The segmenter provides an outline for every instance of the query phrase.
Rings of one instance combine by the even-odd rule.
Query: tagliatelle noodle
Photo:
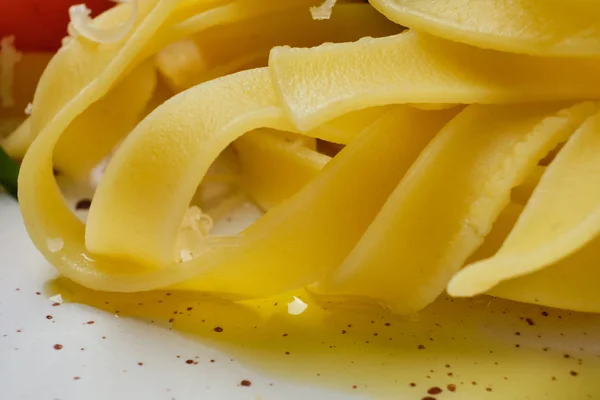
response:
[[[519,244],[531,248],[551,237],[537,225],[538,212],[552,209],[567,197],[563,194],[553,203],[543,188],[557,176],[569,176],[571,165],[560,160],[571,160],[578,143],[594,148],[593,133],[598,131],[596,118],[597,104],[581,100],[600,99],[600,60],[585,53],[571,59],[512,54],[478,48],[413,31],[398,35],[306,49],[275,48],[271,53],[268,68],[246,71],[207,82],[172,97],[142,120],[115,153],[99,186],[85,227],[69,212],[52,176],[52,154],[61,136],[121,86],[131,84],[126,77],[165,45],[203,31],[234,26],[233,32],[243,32],[245,21],[261,20],[317,3],[308,0],[280,1],[143,1],[133,31],[116,43],[99,44],[74,37],[51,62],[37,89],[32,116],[20,131],[22,149],[36,137],[23,162],[20,180],[20,200],[26,226],[35,244],[63,275],[96,290],[139,291],[166,288],[203,291],[237,298],[269,296],[316,282],[311,290],[330,298],[344,297],[381,303],[400,313],[414,313],[433,300],[467,259],[476,263],[458,274],[450,287],[461,280],[477,287],[483,281],[464,277],[491,261],[476,261],[499,248],[497,261],[527,220],[536,236]],[[581,210],[554,217],[566,231],[579,232],[577,237],[530,262],[511,267],[492,293],[515,299],[578,309],[594,309],[596,300],[580,274],[564,278],[568,288],[581,288],[580,295],[552,289],[575,262],[594,259],[595,230],[585,216],[594,214],[592,198],[579,197]],[[238,236],[218,237],[209,235],[210,224],[204,224],[200,235],[187,236],[191,220],[202,219],[202,210],[188,206],[211,164],[231,143],[240,154],[242,185],[268,212]],[[217,57],[215,75],[251,63],[265,50],[258,46],[236,59]],[[332,159],[314,153],[314,137],[348,145]],[[545,171],[535,191],[539,160],[580,129]],[[128,7],[119,6],[95,20],[93,24],[113,26],[129,17]],[[525,210],[510,202],[512,188],[522,186]],[[580,157],[589,168],[582,179],[595,178],[592,158]],[[215,56],[226,54],[206,40],[204,48]],[[585,48],[572,43],[551,54]],[[134,100],[144,104],[145,92],[137,89]],[[467,37],[468,44],[481,45],[480,36]],[[95,134],[91,138],[105,145],[111,141]],[[575,187],[584,195],[584,179]],[[523,282],[535,289],[525,294]],[[507,46],[524,49],[516,40]],[[51,245],[60,239],[62,248]],[[83,160],[68,169],[78,169]],[[535,204],[548,205],[536,211]],[[463,109],[455,104],[472,104]]]
[[[57,126],[51,121],[60,115],[61,126],[56,129],[63,131],[75,117],[83,112],[93,103],[102,97],[128,68],[141,47],[149,40],[161,24],[171,8],[175,6],[176,0],[148,0],[140,3],[138,9],[138,19],[134,29],[120,43],[101,45],[92,43],[83,38],[74,38],[55,55],[48,65],[38,84],[33,102],[32,113],[29,124],[29,129],[12,141],[10,137],[4,144],[5,150],[11,155],[22,154],[40,132],[48,126]],[[127,4],[122,4],[101,15],[94,20],[100,27],[104,24],[112,25],[116,22],[124,21],[129,15],[130,11]],[[83,96],[87,101],[80,101]]]
[[[323,265],[332,264],[331,257],[340,258],[355,241],[378,208],[399,177],[394,174],[365,174],[363,179],[348,179],[365,168],[365,158],[375,149],[357,141],[345,150],[346,157],[336,157],[337,162],[328,164],[321,175],[292,199],[263,217],[240,238],[234,238],[234,244],[227,240],[227,245],[239,244],[239,240],[252,242],[243,246],[227,248],[225,253],[213,245],[219,241],[207,242],[207,253],[184,264],[171,264],[162,269],[145,273],[141,271],[131,272],[131,263],[124,264],[100,257],[95,261],[86,253],[83,243],[83,226],[75,222],[67,210],[57,214],[58,192],[54,198],[46,196],[38,207],[33,207],[43,230],[39,236],[32,230],[32,237],[44,251],[43,242],[47,237],[61,236],[66,244],[58,254],[45,249],[45,255],[68,277],[100,289],[133,291],[163,287],[199,274],[198,279],[180,287],[245,295],[256,295],[280,291],[284,287],[306,283],[298,282],[296,276],[288,281],[282,277],[300,275],[309,281],[322,272]],[[25,160],[21,179],[27,189],[51,194],[44,179],[34,177],[44,170],[40,163],[26,164],[31,154],[39,160],[48,147],[46,143],[38,145],[36,140]],[[399,161],[388,137],[387,130],[381,129],[368,137],[377,137],[381,157],[380,162],[368,167],[382,172],[399,170],[392,166]],[[253,74],[269,83],[267,70],[256,70],[235,75],[213,82],[221,94],[227,91],[223,81],[238,79],[246,83]],[[164,117],[171,110],[180,116],[181,96],[190,95],[189,91],[170,100],[147,118]],[[362,192],[366,194],[354,202],[331,204],[328,200],[332,192],[343,196],[340,186],[347,186],[347,181],[353,184],[345,188],[347,193]],[[328,238],[334,229],[338,251],[324,240],[310,241],[303,246],[289,239],[290,234],[298,240],[303,237],[315,238],[315,232]],[[305,267],[305,257],[323,261],[315,268],[281,268],[282,262],[288,263],[292,258]],[[119,156],[127,153],[127,143],[137,139],[135,131],[121,147],[111,165],[118,161]],[[97,196],[107,189],[105,183],[110,181],[110,166],[101,184]],[[160,182],[164,175],[153,176],[155,197],[160,191]],[[401,114],[388,117],[403,126],[404,122]],[[378,176],[381,181],[375,190],[366,191]],[[281,249],[287,244],[288,251],[274,253],[270,250],[276,245]],[[317,247],[323,254],[319,258],[309,249]],[[139,135],[154,135],[160,131],[152,129]],[[26,184],[29,177],[37,179],[38,185]],[[238,93],[232,93],[227,99],[238,99],[242,103]],[[202,100],[214,105],[210,97],[198,96]],[[54,207],[54,213],[43,212],[46,206]],[[98,211],[96,202],[92,207],[90,217]],[[207,151],[207,146],[194,147],[195,151]],[[35,199],[34,193],[26,193],[26,199]],[[351,217],[354,224],[341,224]],[[208,85],[201,85],[196,90],[206,90]],[[50,181],[51,171],[45,171],[46,177]],[[322,226],[321,230],[313,231],[314,226]],[[280,279],[265,279],[276,275]],[[204,114],[207,121],[215,121]],[[183,130],[190,136],[194,136],[192,132]],[[249,279],[257,281],[249,286]],[[321,215],[332,215],[322,220]],[[218,264],[226,258],[228,263]],[[348,177],[339,176],[343,171]],[[64,223],[71,219],[71,226]],[[195,121],[187,121],[196,127]],[[333,213],[333,209],[344,213]],[[184,201],[182,208],[188,208]],[[255,268],[261,264],[261,271]]]
[[[269,64],[276,91],[294,125],[301,130],[311,129],[333,118],[364,107],[400,103],[473,103],[496,104],[555,101],[571,101],[600,98],[600,59],[568,59],[535,57],[480,49],[410,31],[399,35],[382,38],[365,38],[353,43],[326,44],[310,49],[280,47],[272,50]]]
[[[572,0],[566,1],[540,0],[512,0],[490,1],[454,0],[433,1],[429,0],[370,0],[371,4],[393,21],[421,32],[425,32],[447,39],[481,47],[504,51],[544,56],[553,56],[600,57],[600,26],[597,19],[600,14],[600,3],[592,0]]]
[[[88,179],[90,171],[134,128],[149,101],[156,86],[156,71],[150,59],[136,68],[101,99],[92,105],[83,113],[73,120],[56,145],[54,156],[55,169],[77,181],[84,181]]]
[[[268,55],[272,47],[284,44],[300,47],[311,47],[325,42],[342,42],[353,41],[365,36],[387,36],[400,32],[402,28],[392,23],[367,4],[340,4],[336,9],[336,13],[330,20],[316,21],[312,19],[305,4],[297,4],[289,8],[246,18],[214,26],[181,42],[176,43],[157,53],[157,64],[160,71],[165,75],[173,90],[177,92],[187,89],[199,83],[238,71],[245,66],[261,67],[267,65]]]
[[[270,210],[291,196],[317,176],[324,166],[330,161],[330,157],[324,155],[304,145],[301,138],[287,137],[275,131],[265,129],[254,131],[244,135],[235,141],[234,145],[240,160],[241,168],[241,181],[243,186],[263,210]]]
[[[553,104],[524,107],[520,105],[506,106],[470,105],[448,124],[424,151],[392,194],[364,235],[343,263],[324,280],[313,287],[314,292],[328,296],[354,296],[386,305],[395,312],[409,314],[420,310],[441,294],[452,275],[459,270],[466,260],[482,243],[502,209],[510,202],[510,190],[519,184],[545,154],[567,138],[594,110],[592,103],[583,103],[560,111],[561,107]]]
[[[454,277],[448,287],[450,294],[471,296],[489,290],[500,282],[507,281],[507,285],[492,292],[531,302],[536,298],[550,299],[551,305],[589,311],[600,311],[600,298],[596,290],[591,288],[586,282],[595,281],[594,277],[598,275],[592,262],[580,263],[598,252],[592,244],[598,236],[598,196],[595,182],[600,179],[600,166],[597,155],[600,144],[600,112],[586,121],[571,138],[548,167],[517,222],[499,250],[493,257],[470,265]],[[549,290],[548,282],[559,282],[557,277],[569,274],[569,269],[589,272],[577,276],[589,276],[584,280],[565,279],[560,295],[555,292],[558,288]],[[512,278],[516,280],[516,286],[520,287],[519,277],[533,274],[529,280],[530,289],[523,293],[510,290]],[[535,280],[536,271],[544,272],[548,268],[544,279]],[[576,253],[584,247],[588,249]],[[558,262],[559,266],[551,266]]]
[[[42,127],[64,106],[66,101],[74,96],[82,89],[101,75],[106,87],[110,88],[119,77],[120,73],[127,73],[139,63],[166,45],[211,26],[289,7],[294,4],[312,4],[311,0],[292,0],[284,3],[273,0],[258,3],[247,0],[232,2],[220,0],[194,0],[171,5],[172,0],[160,3],[156,0],[146,0],[139,3],[137,21],[132,31],[119,42],[111,44],[98,44],[81,37],[74,38],[55,55],[43,75],[55,77],[51,79],[41,79],[33,102],[32,117],[29,130],[21,131],[19,135],[8,139],[4,144],[5,149],[12,157],[21,158]],[[120,71],[108,69],[121,47],[136,30],[139,24],[155,5],[163,10],[161,16],[157,17],[153,33],[146,38],[141,45],[133,50],[125,52],[125,56],[120,58]],[[130,4],[121,4],[96,17],[93,22],[98,29],[115,26],[129,19],[131,15]],[[94,101],[104,95],[106,91],[98,91]],[[199,12],[190,17],[187,12]],[[173,13],[166,10],[173,9]],[[44,111],[38,112],[38,108]]]

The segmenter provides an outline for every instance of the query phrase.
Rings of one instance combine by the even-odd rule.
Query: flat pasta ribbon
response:
[[[600,24],[597,17],[600,13],[600,5],[597,1],[583,0],[558,1],[546,0],[488,0],[482,1],[456,0],[433,1],[429,0],[370,0],[371,4],[393,21],[421,32],[425,32],[447,39],[490,49],[543,56],[578,57],[600,57]]]
[[[328,296],[354,296],[386,305],[396,312],[408,314],[418,311],[438,297],[443,291],[448,281],[462,266],[468,257],[480,246],[499,214],[509,202],[511,189],[519,184],[545,154],[568,137],[595,108],[590,104],[576,105],[560,112],[560,106],[548,104],[541,106],[495,106],[473,105],[468,107],[449,123],[427,147],[392,194],[359,242],[339,268],[335,270],[323,281],[315,285],[313,291]]]

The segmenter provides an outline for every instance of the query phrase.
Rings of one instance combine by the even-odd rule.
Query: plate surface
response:
[[[311,304],[303,316],[290,316],[286,310],[287,294],[277,301],[261,300],[249,307],[195,298],[193,311],[185,312],[178,294],[161,293],[162,298],[125,295],[87,299],[102,308],[127,307],[147,319],[162,313],[167,321],[175,309],[177,321],[171,324],[124,317],[81,304],[65,302],[58,305],[50,298],[53,292],[48,284],[57,276],[53,268],[44,261],[28,238],[16,203],[5,195],[0,198],[0,399],[49,400],[111,399],[178,400],[358,399],[362,398],[460,400],[579,400],[600,398],[600,316],[544,308],[485,297],[467,300],[440,299],[416,316],[402,319],[381,311],[327,310]],[[77,292],[84,301],[87,290],[68,283],[58,287],[65,294]],[[195,338],[170,329],[195,332]],[[214,326],[224,326],[225,332],[216,334]],[[112,302],[103,307],[105,299]]]
[[[359,397],[277,380],[248,369],[229,355],[211,348],[166,328],[128,318],[120,318],[105,312],[79,304],[65,303],[55,307],[44,290],[45,284],[55,276],[54,269],[43,260],[28,238],[15,202],[5,196],[0,196],[0,326],[0,398],[8,400],[61,400],[130,399],[159,400],[216,399],[220,400],[241,399],[342,399]],[[249,387],[240,384],[244,379],[252,383]],[[198,364],[186,364],[191,359]],[[55,349],[55,345],[61,345],[60,351]]]

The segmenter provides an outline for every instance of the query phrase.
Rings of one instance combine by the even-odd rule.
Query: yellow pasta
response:
[[[596,17],[600,14],[600,5],[597,1],[583,0],[557,1],[519,0],[488,1],[456,0],[433,1],[429,0],[371,0],[371,4],[395,22],[408,26],[419,31],[481,47],[511,52],[548,56],[600,57],[600,31]]]
[[[599,178],[596,156],[600,149],[600,26],[597,3],[581,0],[565,3],[518,0],[475,1],[373,0],[374,9],[366,4],[338,4],[329,21],[312,21],[308,8],[321,2],[311,0],[147,0],[139,3],[133,28],[114,43],[95,43],[92,38],[74,35],[52,59],[37,85],[31,115],[2,145],[16,159],[24,155],[19,182],[19,198],[26,227],[35,245],[62,275],[94,290],[129,292],[171,289],[200,291],[236,299],[266,297],[305,287],[325,301],[378,303],[401,314],[415,314],[447,290],[451,296],[471,296],[488,293],[509,299],[577,310],[600,312],[600,297],[595,293],[598,231]],[[118,145],[99,184],[85,226],[70,212],[52,175],[53,166],[75,180],[86,181],[91,170]],[[266,213],[236,236],[214,236],[210,229],[226,210],[250,199]],[[122,4],[94,19],[93,29],[107,29],[127,21],[135,7]],[[332,157],[319,152],[318,140],[346,146]],[[220,180],[224,189],[209,196],[206,186]],[[210,170],[220,163],[236,165],[222,174]]]
[[[372,301],[385,304],[397,312],[408,314],[418,311],[431,302],[443,291],[449,279],[481,244],[501,210],[509,203],[511,187],[517,186],[546,153],[567,137],[594,109],[589,103],[558,112],[554,104],[534,107],[471,105],[450,122],[423,152],[397,187],[357,245],[338,269],[316,287],[317,293],[339,295],[356,295]],[[485,125],[485,132],[479,131]]]

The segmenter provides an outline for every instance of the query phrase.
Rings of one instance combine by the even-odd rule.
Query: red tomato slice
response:
[[[69,21],[68,9],[71,5],[85,3],[92,11],[93,16],[115,5],[110,0],[0,0],[0,37],[15,35],[15,46],[22,51],[55,51],[61,46],[61,39],[67,35],[67,25]]]

